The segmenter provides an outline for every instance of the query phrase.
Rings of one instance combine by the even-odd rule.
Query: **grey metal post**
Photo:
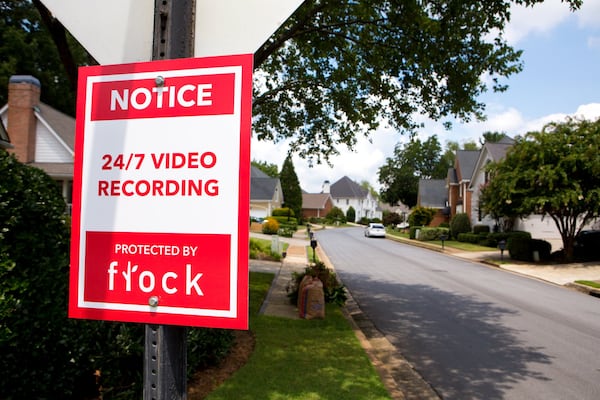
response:
[[[187,400],[187,350],[186,327],[165,325],[146,325],[145,332],[144,376],[143,400]],[[193,57],[195,0],[155,0],[153,51],[152,60]]]

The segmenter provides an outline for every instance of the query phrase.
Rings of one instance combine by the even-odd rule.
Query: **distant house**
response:
[[[472,193],[469,189],[471,180],[480,152],[479,150],[458,150],[455,155],[454,167],[449,168],[446,180],[446,185],[448,192],[448,204],[450,212],[450,219],[458,213],[467,213],[469,216],[471,212]]]
[[[322,193],[330,193],[333,200],[333,205],[341,209],[345,215],[350,207],[354,208],[357,221],[363,218],[371,219],[382,218],[382,212],[378,206],[378,201],[372,195],[369,190],[364,188],[346,176],[344,176],[335,183],[330,185],[329,181],[325,181],[323,185]]]
[[[72,195],[73,161],[74,153],[75,119],[45,104],[40,102],[41,84],[37,78],[27,75],[16,75],[9,78],[8,95],[8,103],[0,109],[0,117],[8,133],[6,142],[11,141],[7,151],[15,154],[18,160],[25,164],[40,168],[56,181],[61,190],[67,204],[70,206]]]
[[[433,226],[438,226],[445,222],[449,222],[450,212],[448,204],[448,190],[446,186],[446,180],[442,179],[420,179],[418,185],[417,205],[423,207],[436,209],[437,211],[430,225]]]
[[[281,207],[284,200],[280,180],[277,178],[270,177],[258,168],[254,166],[251,166],[250,200],[250,216],[256,218],[264,218],[272,214],[273,209]]]
[[[330,193],[310,193],[302,192],[302,215],[304,219],[315,218],[323,218],[330,212],[333,207],[333,200]]]

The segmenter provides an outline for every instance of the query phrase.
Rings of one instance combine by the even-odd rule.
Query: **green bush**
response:
[[[0,226],[0,326],[0,399],[78,399],[99,397],[94,371],[99,370],[101,374],[102,397],[106,399],[142,398],[144,325],[71,319],[67,318],[68,292],[68,274],[69,222],[64,213],[66,205],[54,181],[42,171],[19,163],[15,158],[0,149]],[[192,338],[187,346],[205,355],[206,359],[215,360],[228,351],[227,340],[220,336],[231,333],[210,332],[218,338],[205,344]],[[190,354],[188,361],[189,369],[197,369],[199,362]]]
[[[286,225],[284,226],[292,228],[297,229],[297,225],[298,225],[297,219],[293,217],[281,216],[272,216],[268,218],[270,218],[275,220],[279,223],[280,227]]]
[[[456,239],[460,233],[471,233],[471,224],[468,215],[465,213],[457,213],[450,222],[450,229],[452,237]]]
[[[510,257],[515,260],[526,261],[532,261],[532,254],[530,249],[530,245],[531,235],[527,232],[511,232],[507,240],[507,248],[509,252]]]
[[[460,242],[462,242],[474,244],[478,244],[480,240],[480,236],[472,233],[459,233],[457,239]]]
[[[409,216],[408,221],[411,226],[426,226],[430,224],[434,217],[437,211],[435,209],[418,206],[414,208]]]
[[[444,235],[448,236],[449,230],[446,228],[431,228],[425,227],[421,229],[420,235],[418,240],[423,241],[437,241],[441,240],[441,236]]]
[[[290,303],[295,305],[298,301],[299,289],[300,284],[304,276],[308,275],[319,278],[323,284],[324,297],[326,302],[336,304],[340,306],[344,305],[347,299],[347,295],[344,286],[340,284],[335,273],[330,269],[321,261],[317,261],[316,263],[308,266],[303,273],[292,272],[292,279],[286,288],[288,298],[290,299]]]
[[[291,217],[291,218],[295,217],[295,214],[293,210],[289,208],[285,207],[286,208],[279,208],[273,209],[272,213],[271,213],[273,217]]]
[[[476,225],[474,226],[473,227],[473,233],[478,234],[485,233],[489,233],[490,231],[490,227],[487,225]]]
[[[350,222],[355,222],[356,217],[356,213],[355,209],[351,206],[350,206],[347,211],[346,214],[346,220]]]
[[[338,207],[333,207],[329,212],[326,217],[326,219],[327,223],[332,224],[337,222],[341,223],[345,223],[346,219],[344,214],[342,210]]]

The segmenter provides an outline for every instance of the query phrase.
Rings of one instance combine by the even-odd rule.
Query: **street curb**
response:
[[[573,282],[563,285],[565,286],[586,294],[596,297],[600,297],[600,289],[595,288],[585,285],[574,282]]]
[[[346,289],[348,298],[342,310],[363,348],[379,375],[393,400],[440,400],[441,398],[383,334],[362,311],[350,292]],[[329,268],[335,271],[334,267],[323,250],[317,247],[318,258]],[[338,280],[343,284],[338,276]]]

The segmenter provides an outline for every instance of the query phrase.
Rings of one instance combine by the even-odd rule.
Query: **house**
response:
[[[479,200],[481,188],[486,185],[490,178],[486,170],[487,165],[492,162],[497,162],[502,160],[505,156],[510,147],[514,144],[514,140],[505,135],[504,138],[497,142],[486,142],[480,151],[471,176],[468,190],[471,194],[471,206],[468,212],[472,226],[477,225],[488,225],[492,231],[495,227],[496,223],[489,215],[484,215],[481,209],[481,205]]]
[[[420,179],[418,185],[417,205],[423,207],[436,209],[436,213],[429,226],[438,226],[443,223],[448,223],[450,220],[450,210],[448,206],[448,191],[445,179]]]
[[[458,213],[467,213],[469,216],[471,212],[472,193],[469,189],[471,180],[480,152],[479,150],[458,150],[455,155],[454,166],[449,168],[446,180],[446,186],[448,193],[448,205],[450,209],[450,219]]]
[[[373,219],[382,219],[382,212],[378,206],[378,201],[372,195],[369,190],[364,188],[346,176],[344,176],[335,183],[330,185],[329,181],[325,181],[323,185],[322,193],[330,193],[333,200],[333,205],[341,209],[345,215],[350,207],[354,208],[357,222],[362,218]]]
[[[0,109],[0,117],[7,131],[10,144],[8,151],[15,154],[18,160],[25,164],[42,169],[52,178],[56,181],[68,205],[71,203],[75,128],[75,119],[45,104],[40,101],[41,85],[37,78],[27,75],[15,75],[9,78],[8,91],[8,103]]]
[[[250,201],[250,216],[253,218],[259,218],[261,219],[271,215],[273,210],[282,206],[284,200],[280,180],[277,178],[272,178],[255,166],[251,166]]]
[[[330,193],[307,193],[303,191],[302,196],[302,215],[304,219],[317,218],[323,218],[330,212],[333,207],[333,200]]]

